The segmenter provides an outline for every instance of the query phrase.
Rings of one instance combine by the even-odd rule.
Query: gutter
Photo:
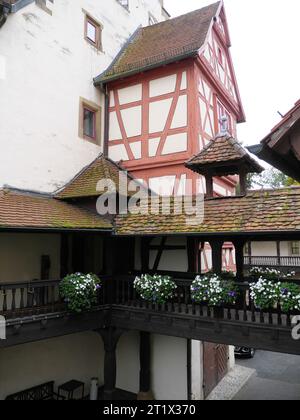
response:
[[[114,81],[122,79],[141,73],[161,67],[163,65],[165,66],[171,64],[181,61],[185,59],[195,57],[198,55],[198,51],[193,51],[191,52],[185,53],[180,56],[177,56],[168,60],[164,60],[163,62],[159,62],[149,65],[136,69],[130,70],[126,72],[119,74],[113,75],[106,78],[101,75],[94,79],[94,86],[98,86],[102,87],[106,84]]]

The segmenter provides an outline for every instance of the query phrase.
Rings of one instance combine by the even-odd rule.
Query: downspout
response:
[[[105,85],[103,89],[103,92],[105,96],[105,106],[104,125],[104,142],[103,151],[104,157],[108,157],[109,152],[108,148],[109,136],[109,95],[107,85]]]
[[[109,95],[107,85],[102,83],[97,85],[94,78],[94,86],[99,88],[103,94],[105,98],[104,101],[104,136],[103,153],[104,157],[108,157],[108,151],[109,131]]]

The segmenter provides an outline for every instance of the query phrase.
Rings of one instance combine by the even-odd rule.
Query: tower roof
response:
[[[185,58],[192,57],[197,55],[201,47],[205,44],[209,30],[215,17],[221,8],[222,2],[220,1],[211,5],[189,13],[154,25],[138,29],[121,51],[112,64],[107,70],[95,79],[95,84],[104,83],[142,71],[157,67],[163,64],[174,62]]]
[[[196,172],[204,175],[209,172],[216,176],[236,175],[243,169],[249,173],[260,173],[264,170],[260,165],[247,151],[239,142],[230,135],[227,134],[223,136],[219,136],[213,140],[198,154],[193,157],[186,163],[186,167]]]

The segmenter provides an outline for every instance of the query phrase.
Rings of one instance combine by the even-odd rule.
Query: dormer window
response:
[[[92,18],[88,15],[86,15],[85,22],[85,39],[98,50],[102,50],[102,28],[101,24],[97,22]]]

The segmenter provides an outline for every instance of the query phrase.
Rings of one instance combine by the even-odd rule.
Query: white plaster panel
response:
[[[115,106],[115,102],[114,91],[111,91],[110,94],[110,107],[114,107]]]
[[[161,95],[170,93],[175,92],[177,76],[175,73],[174,75],[172,75],[157,79],[150,81],[150,97],[160,96]]]
[[[130,147],[135,158],[136,159],[140,159],[142,155],[142,145],[140,141],[138,142],[130,143]]]
[[[119,122],[117,117],[117,113],[115,112],[111,112],[110,114],[109,133],[109,139],[110,141],[123,139],[122,138],[122,134],[120,128]]]
[[[155,400],[187,400],[187,373],[186,369],[187,353],[187,341],[184,339],[156,335],[152,335],[152,364],[153,368],[152,373],[152,380],[154,395]]]
[[[149,139],[149,157],[153,157],[156,156],[156,155],[159,145],[161,139],[159,138],[152,138],[154,139]]]
[[[169,196],[173,194],[176,178],[176,176],[165,176],[161,177],[151,178],[149,180],[149,185],[150,189],[154,191],[156,193],[162,196]]]
[[[227,196],[227,190],[223,187],[216,183],[214,183],[214,191],[222,196]]]
[[[141,101],[142,99],[142,84],[137,84],[139,85],[130,86],[122,89],[118,89],[119,101],[121,105],[127,104],[133,102]]]
[[[119,145],[109,146],[109,156],[113,161],[117,162],[121,160],[125,160],[123,161],[129,160],[129,159],[125,146],[121,144],[122,145]]]
[[[172,123],[171,128],[178,128],[187,126],[187,97],[188,96],[184,95],[179,97],[176,109],[174,115]]]
[[[149,129],[150,133],[162,132],[164,130],[170,110],[172,102],[172,99],[168,99],[160,101],[150,103],[149,116]]]
[[[183,90],[187,89],[187,73],[185,70],[182,74],[182,78],[181,85],[180,89]]]
[[[121,111],[122,118],[126,133],[128,138],[137,136],[141,134],[142,120],[142,110],[141,106],[137,106],[139,107],[134,107],[126,109]]]
[[[168,136],[163,149],[162,153],[163,155],[175,153],[182,152],[187,150],[187,133],[181,133],[174,135]]]

